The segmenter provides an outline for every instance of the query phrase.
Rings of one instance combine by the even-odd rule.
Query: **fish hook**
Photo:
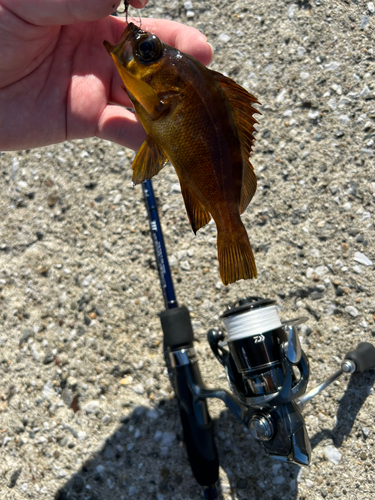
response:
[[[124,9],[125,10],[121,11],[117,8],[115,12],[118,14],[124,14],[125,12],[125,16],[126,24],[129,24],[128,19],[128,11],[130,3],[130,0],[124,0]],[[139,16],[139,28],[141,28],[142,22],[141,16]],[[120,2],[119,7],[121,3],[122,2]]]
[[[115,11],[116,13],[117,14],[124,14],[125,12],[126,22],[128,22],[128,10],[130,2],[130,0],[124,0],[124,10],[119,10],[120,4],[121,6],[121,0],[118,7]]]

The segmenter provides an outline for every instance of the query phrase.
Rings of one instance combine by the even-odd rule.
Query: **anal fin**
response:
[[[185,186],[181,185],[181,190],[189,220],[193,230],[195,234],[202,227],[208,223],[211,219],[211,215],[204,207],[197,197],[193,194],[191,190]]]
[[[240,204],[240,214],[242,214],[249,204],[254,195],[256,191],[257,185],[257,179],[252,166],[248,158],[243,159],[243,174],[241,195]]]
[[[133,170],[132,182],[135,184],[139,184],[145,180],[150,179],[160,171],[166,163],[167,159],[163,151],[157,143],[156,143],[149,135],[141,146],[133,162],[132,168]]]

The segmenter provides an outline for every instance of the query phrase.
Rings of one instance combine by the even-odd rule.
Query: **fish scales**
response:
[[[133,182],[138,183],[158,173],[168,159],[173,165],[179,178],[186,209],[194,232],[214,218],[218,231],[218,254],[220,275],[224,284],[256,277],[256,266],[247,234],[240,217],[256,191],[256,179],[249,158],[254,138],[255,110],[252,106],[257,100],[231,79],[206,68],[192,57],[164,44],[154,35],[143,31],[130,22],[117,46],[104,42],[116,65],[139,119],[147,134],[147,139],[140,149],[133,163]]]
[[[210,91],[207,92],[208,82],[193,62],[188,59],[187,62],[179,72],[179,76],[184,83],[181,98],[185,103],[183,111],[179,105],[174,106],[163,120],[151,122],[146,132],[156,137],[160,137],[159,143],[167,157],[174,166],[181,182],[186,186],[191,186],[207,208],[210,213],[218,212],[218,216],[227,218],[228,209],[238,213],[237,209],[231,206],[233,203],[238,204],[241,192],[241,183],[239,177],[229,165],[242,162],[241,147],[236,128],[233,122],[231,111],[224,100],[223,92],[217,83],[211,77]],[[183,130],[183,138],[179,141],[169,140],[176,134],[176,130]],[[135,103],[137,113],[140,117],[144,111],[141,105]],[[223,102],[223,106],[217,107],[217,101]],[[228,182],[231,189],[223,189]],[[215,164],[215,170],[209,167]],[[163,78],[162,71],[159,77]],[[208,135],[207,130],[211,131]]]

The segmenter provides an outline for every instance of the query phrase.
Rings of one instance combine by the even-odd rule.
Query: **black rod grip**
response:
[[[200,426],[195,419],[191,411],[187,412],[180,404],[180,415],[184,433],[184,439],[192,471],[195,478],[198,483],[203,486],[209,486],[213,485],[218,481],[219,473],[219,462],[218,455],[214,439],[213,423],[211,419],[205,426]],[[206,400],[201,403],[207,405]]]
[[[199,387],[203,387],[203,382],[199,368],[198,363],[196,362],[191,364],[178,367],[174,369],[176,388],[176,394],[179,404],[180,414],[184,435],[184,440],[189,460],[194,476],[199,484],[203,486],[212,486],[217,482],[219,475],[219,461],[218,454],[214,438],[214,431],[213,422],[209,414],[206,399],[198,399],[193,393],[191,389],[191,383]]]
[[[355,373],[360,373],[364,371],[374,369],[375,367],[375,347],[371,343],[363,342],[359,343],[356,349],[347,353],[345,359],[351,360],[355,363],[356,367]]]
[[[160,313],[160,318],[164,335],[164,345],[173,348],[192,343],[194,339],[194,336],[189,311],[186,306],[182,306],[171,309],[168,309]]]

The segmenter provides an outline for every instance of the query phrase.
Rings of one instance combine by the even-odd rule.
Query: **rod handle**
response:
[[[356,367],[355,373],[360,373],[365,371],[370,370],[375,368],[375,347],[370,343],[366,342],[362,342],[358,344],[356,349],[347,353],[344,359],[349,359],[355,363]]]

